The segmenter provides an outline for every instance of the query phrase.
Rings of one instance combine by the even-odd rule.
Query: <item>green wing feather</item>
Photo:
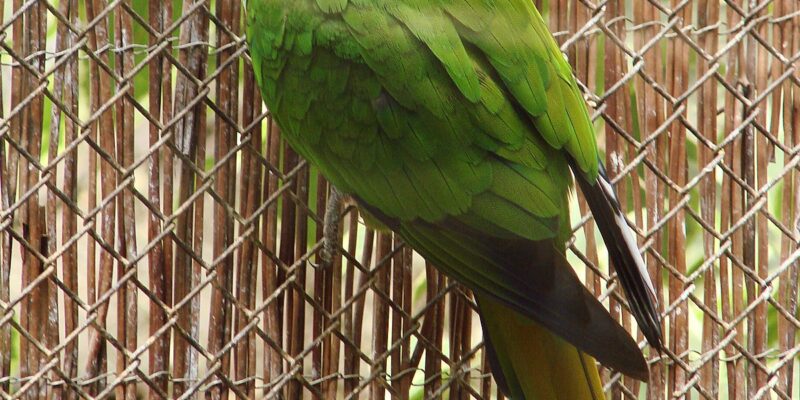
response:
[[[589,175],[596,174],[597,152],[591,126],[567,65],[534,8],[527,0],[486,1],[354,0],[345,3],[332,0],[252,0],[249,5],[249,39],[254,66],[267,103],[292,146],[320,168],[337,187],[379,210],[383,216],[403,222],[412,230],[415,222],[438,223],[448,219],[497,236],[562,242],[568,232],[567,194],[571,183],[565,149]],[[576,110],[567,110],[564,96],[575,96]],[[478,270],[486,267],[468,263],[458,268]],[[570,122],[574,115],[582,115],[584,120]],[[476,279],[473,288],[484,284]]]
[[[569,233],[567,197],[571,184],[570,163],[591,183],[598,177],[598,154],[592,125],[571,70],[531,0],[251,0],[248,5],[249,21],[248,37],[254,66],[266,102],[293,148],[316,165],[340,190],[357,198],[371,213],[398,232],[421,253],[475,291],[498,301],[537,321],[615,367],[639,377],[646,368],[635,344],[582,287],[567,264],[556,260]],[[525,249],[534,247],[551,256],[549,265],[533,265],[531,260],[503,258],[504,251],[533,256]],[[548,270],[556,270],[554,279],[541,279]],[[563,306],[575,312],[562,313]],[[575,337],[575,331],[588,336]]]

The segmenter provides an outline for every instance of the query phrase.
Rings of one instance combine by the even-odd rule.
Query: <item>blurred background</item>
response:
[[[245,5],[239,1],[49,0],[5,0],[0,7],[0,399],[148,398],[469,399],[501,398],[491,377],[470,292],[443,276],[391,234],[369,230],[353,206],[327,207],[329,188],[323,177],[286,147],[261,102],[250,66],[243,29]],[[569,259],[586,284],[641,343],[652,369],[648,386],[605,369],[602,374],[609,398],[800,399],[798,360],[798,266],[800,230],[800,73],[800,3],[794,0],[535,0],[575,70],[593,115],[609,175],[614,178],[659,292],[667,351],[652,352],[637,331],[593,221],[578,196],[572,196],[574,235],[569,247]],[[338,249],[323,253],[322,226],[338,212],[341,216]]]

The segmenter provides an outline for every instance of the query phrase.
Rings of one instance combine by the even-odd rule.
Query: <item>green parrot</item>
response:
[[[584,287],[565,258],[565,243],[570,236],[568,198],[574,175],[594,215],[640,330],[655,349],[662,349],[660,321],[654,289],[632,234],[600,162],[593,126],[570,67],[531,0],[249,0],[247,37],[253,66],[264,99],[289,145],[318,168],[340,192],[352,197],[371,218],[395,232],[442,271],[472,290],[479,309],[487,352],[499,388],[513,399],[602,399],[603,393],[595,361],[646,382],[649,369],[637,344]]]

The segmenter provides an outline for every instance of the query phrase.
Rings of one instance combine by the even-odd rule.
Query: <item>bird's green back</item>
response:
[[[453,216],[470,225],[534,239],[552,237],[561,231],[570,179],[565,154],[569,154],[588,176],[597,174],[597,151],[591,123],[570,69],[534,7],[526,0],[443,0],[433,1],[411,0],[294,0],[251,0],[248,37],[266,102],[296,149],[320,168],[339,188],[380,209],[385,215],[405,221],[420,219],[430,222]]]

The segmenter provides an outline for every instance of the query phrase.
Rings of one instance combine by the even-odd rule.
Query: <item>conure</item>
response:
[[[592,211],[640,329],[654,348],[661,349],[661,330],[654,289],[632,233],[600,162],[592,122],[570,67],[531,0],[249,0],[247,37],[254,70],[264,99],[289,145],[318,168],[339,191],[353,198],[368,215],[401,236],[406,243],[473,292],[480,314],[488,356],[499,388],[513,399],[600,399],[604,396],[594,360],[632,377],[647,381],[649,369],[637,344],[582,284],[565,258],[565,243],[570,236],[568,197],[574,176]]]

